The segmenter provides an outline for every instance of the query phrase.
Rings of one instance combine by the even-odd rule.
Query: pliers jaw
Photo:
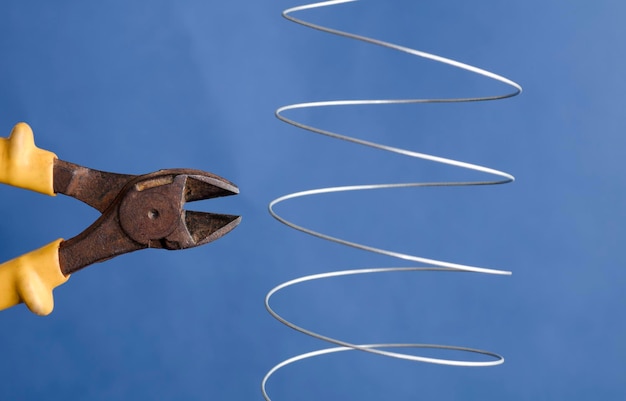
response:
[[[190,211],[183,210],[184,203],[195,201],[233,195],[239,192],[237,187],[222,178],[202,171],[181,169],[179,170],[162,170],[142,177],[135,182],[125,191],[119,205],[119,218],[121,229],[132,239],[148,248],[160,248],[172,250],[184,249],[202,245],[222,237],[236,227],[241,220],[240,216]]]
[[[103,198],[93,191],[87,192],[83,195],[70,191],[72,195],[89,204],[97,204],[104,209],[102,216],[82,233],[75,237],[61,243],[59,254],[62,273],[68,275],[90,264],[103,261],[115,256],[145,248],[157,248],[175,250],[190,248],[202,245],[220,238],[235,228],[241,220],[241,216],[183,210],[184,203],[238,194],[239,190],[234,184],[216,175],[204,171],[188,169],[171,169],[138,176],[122,176],[114,174],[109,178],[114,182],[105,185],[107,173],[74,165],[61,161],[66,171],[74,169],[77,173],[75,179],[82,181],[90,181],[90,175],[104,186],[109,188],[119,186],[118,180],[126,182],[105,209],[99,200]],[[71,177],[66,188],[72,188]],[[63,178],[67,181],[68,173]]]

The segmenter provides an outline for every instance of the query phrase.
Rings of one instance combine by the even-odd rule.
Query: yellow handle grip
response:
[[[54,161],[57,157],[54,153],[35,147],[33,132],[29,125],[23,122],[16,124],[8,138],[0,138],[0,182],[18,187],[27,189],[50,195],[54,195],[53,184],[53,171]]]
[[[40,315],[47,315],[52,312],[54,305],[52,290],[67,281],[69,277],[64,276],[60,269],[60,264],[58,254],[59,246],[63,239],[58,239],[50,244],[4,263],[0,265],[0,311],[23,302],[34,313]]]

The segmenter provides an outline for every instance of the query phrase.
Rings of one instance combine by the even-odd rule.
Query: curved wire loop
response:
[[[275,211],[275,207],[282,202],[308,196],[340,192],[395,188],[449,186],[476,186],[505,184],[514,181],[514,177],[506,172],[474,164],[394,147],[344,135],[305,124],[285,116],[286,112],[293,110],[326,107],[395,104],[457,103],[499,100],[514,97],[522,92],[522,87],[514,81],[483,69],[440,56],[387,42],[311,23],[293,16],[296,12],[357,1],[353,0],[332,0],[293,7],[282,12],[283,17],[295,23],[327,33],[406,53],[418,57],[431,60],[486,77],[504,84],[513,89],[502,94],[480,97],[445,98],[381,99],[332,100],[291,104],[278,108],[275,113],[276,117],[286,123],[310,132],[418,159],[431,161],[491,175],[495,179],[483,181],[427,182],[359,185],[319,188],[284,195],[270,202],[268,207],[270,215],[287,226],[310,235],[347,246],[412,262],[427,265],[420,267],[389,267],[335,271],[297,278],[283,283],[270,290],[265,297],[265,307],[272,316],[285,325],[301,333],[338,346],[297,355],[274,366],[263,378],[261,386],[262,394],[266,401],[271,401],[266,389],[267,383],[271,376],[284,367],[299,361],[331,353],[356,350],[412,361],[448,365],[473,367],[499,365],[505,361],[501,355],[488,351],[458,346],[411,343],[354,344],[317,333],[295,324],[284,318],[271,307],[271,299],[277,292],[301,283],[341,276],[415,271],[468,272],[501,275],[511,275],[510,271],[468,265],[407,254],[370,246],[325,234],[297,224],[281,216]],[[403,352],[389,351],[384,349],[410,349],[408,348],[454,350],[489,358],[481,361],[423,357]]]

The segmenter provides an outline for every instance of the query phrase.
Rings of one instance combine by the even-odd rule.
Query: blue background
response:
[[[118,1],[4,1],[0,3],[0,134],[7,137],[14,123],[25,120],[32,126],[38,146],[55,152],[61,159],[108,171],[138,174],[172,166],[208,170],[235,182],[242,190],[239,196],[187,207],[243,215],[243,224],[225,238],[204,247],[178,252],[150,250],[125,255],[81,271],[55,291],[55,311],[48,318],[35,317],[22,305],[0,313],[0,400],[260,400],[259,382],[267,370],[285,358],[325,346],[277,323],[263,310],[263,295],[278,283],[306,274],[349,268],[406,265],[397,261],[331,244],[288,229],[268,217],[266,206],[271,199],[290,192],[331,185],[469,178],[464,171],[386,154],[298,131],[274,119],[274,108],[293,102],[346,98],[474,96],[505,92],[503,86],[446,66],[312,31],[283,20],[279,13],[294,2]],[[491,368],[458,368],[410,363],[357,353],[334,354],[299,363],[278,373],[267,386],[274,400],[352,399],[375,400],[400,399],[618,400],[626,398],[626,303],[624,177],[625,5],[618,1],[532,1],[500,2],[370,0],[299,14],[303,18],[475,64],[520,82],[526,91],[520,97],[495,103],[316,110],[292,113],[305,122],[384,143],[502,169],[517,176],[515,184],[490,188],[442,188],[324,196],[281,205],[280,211],[296,221],[349,239],[429,257],[514,271],[511,277],[439,273],[392,274],[331,280],[286,291],[276,297],[276,308],[299,324],[353,342],[426,342],[483,348],[505,355],[505,365]],[[0,260],[8,260],[60,237],[71,238],[97,219],[98,213],[70,197],[50,197],[0,185]]]

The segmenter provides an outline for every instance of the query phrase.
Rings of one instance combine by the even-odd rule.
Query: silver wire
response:
[[[300,277],[280,284],[268,292],[265,298],[265,307],[272,316],[285,325],[297,331],[315,338],[339,346],[319,350],[295,356],[276,365],[263,378],[261,388],[264,400],[271,401],[266,389],[268,379],[281,368],[299,361],[331,353],[357,350],[412,361],[448,365],[473,367],[498,365],[504,363],[504,357],[493,352],[458,346],[410,343],[354,344],[317,333],[297,325],[284,318],[271,307],[271,299],[277,292],[300,283],[349,275],[418,271],[467,272],[500,275],[511,275],[510,271],[468,265],[407,254],[370,246],[325,234],[297,224],[279,215],[274,209],[277,205],[288,200],[322,194],[353,191],[415,187],[500,185],[514,181],[514,177],[506,172],[470,163],[417,152],[351,137],[305,124],[285,116],[284,113],[292,110],[313,108],[370,105],[449,103],[474,102],[506,99],[520,94],[523,88],[514,81],[483,69],[447,58],[391,43],[315,24],[296,18],[292,14],[301,11],[353,2],[358,0],[332,0],[293,7],[282,12],[283,17],[295,23],[327,33],[391,49],[434,61],[483,76],[502,83],[514,90],[502,94],[482,97],[447,98],[381,99],[333,100],[292,104],[278,108],[275,113],[276,117],[287,124],[318,134],[413,158],[431,161],[495,176],[494,180],[480,181],[431,182],[418,182],[325,187],[288,194],[275,199],[268,204],[269,213],[276,219],[291,228],[322,239],[358,249],[426,265],[422,267],[387,267],[336,271]],[[460,351],[492,358],[486,361],[470,361],[422,357],[407,353],[386,351],[380,348],[428,348]]]

